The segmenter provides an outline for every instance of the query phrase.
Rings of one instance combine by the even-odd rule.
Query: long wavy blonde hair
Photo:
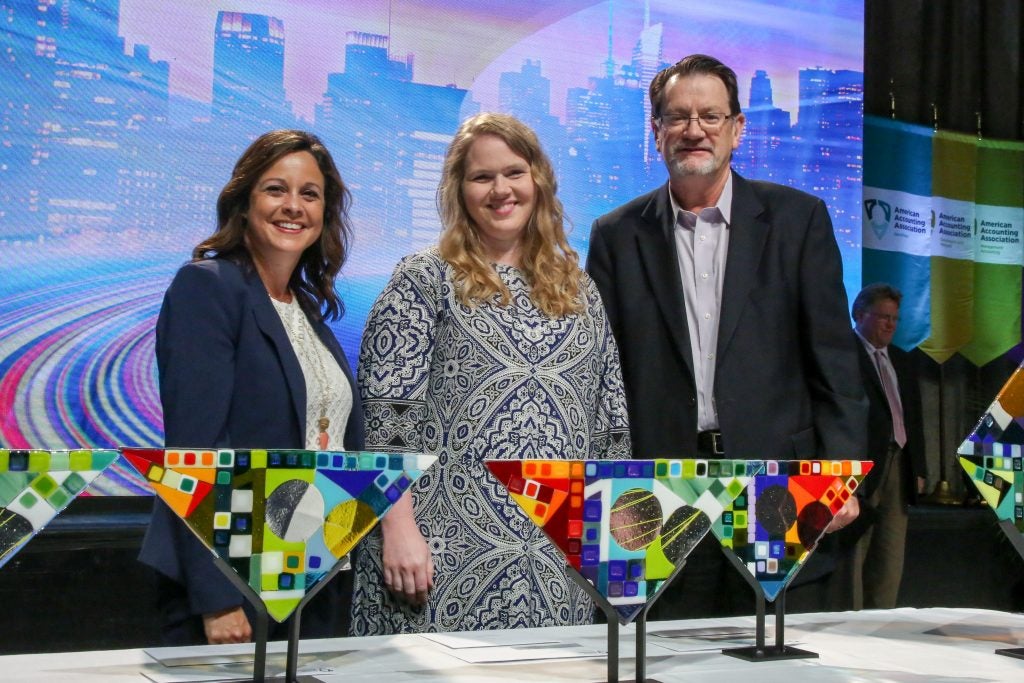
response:
[[[441,255],[454,269],[457,295],[462,303],[469,306],[498,297],[504,307],[511,302],[510,293],[484,252],[477,229],[468,212],[462,190],[468,154],[473,142],[482,136],[493,135],[503,140],[513,152],[528,162],[535,190],[535,206],[524,232],[519,266],[531,288],[531,299],[540,310],[553,318],[580,312],[584,306],[581,290],[578,256],[568,243],[564,228],[564,210],[556,195],[557,185],[552,166],[533,131],[514,117],[497,113],[480,113],[462,123],[447,151],[438,193],[438,208],[445,226],[439,245]]]

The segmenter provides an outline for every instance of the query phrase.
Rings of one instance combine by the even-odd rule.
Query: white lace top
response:
[[[344,450],[343,441],[345,429],[352,407],[352,394],[350,385],[337,361],[319,338],[294,297],[290,304],[271,299],[281,319],[289,339],[299,361],[305,381],[307,401],[306,415],[305,448],[319,451],[319,420],[322,416],[329,418],[328,435],[328,449],[333,450]]]

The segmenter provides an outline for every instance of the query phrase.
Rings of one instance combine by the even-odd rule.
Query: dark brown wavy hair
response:
[[[520,267],[531,288],[530,298],[540,310],[553,317],[581,312],[584,306],[581,294],[581,273],[576,252],[569,246],[565,232],[563,207],[556,195],[557,185],[553,169],[534,132],[526,125],[508,114],[480,113],[462,123],[447,151],[438,192],[438,205],[444,226],[439,245],[440,254],[454,269],[458,298],[466,305],[490,300],[497,296],[503,305],[509,305],[510,293],[485,254],[475,225],[466,207],[462,189],[468,154],[472,143],[481,136],[492,135],[504,141],[513,152],[528,162],[535,189],[535,206],[524,233]]]
[[[652,80],[649,86],[649,98],[651,105],[651,119],[661,119],[664,93],[669,81],[676,76],[682,78],[694,75],[706,75],[716,77],[722,81],[726,88],[729,100],[730,114],[735,115],[741,113],[738,92],[737,76],[732,69],[714,57],[702,54],[691,54],[659,72]]]
[[[250,269],[254,267],[252,256],[244,243],[248,227],[246,218],[252,189],[265,171],[283,157],[292,153],[305,151],[312,155],[325,179],[323,228],[319,240],[304,251],[289,281],[289,286],[307,312],[335,320],[344,313],[344,305],[335,290],[335,280],[348,255],[352,231],[348,215],[351,197],[328,150],[316,136],[305,131],[282,129],[263,134],[250,145],[235,164],[231,177],[220,193],[217,203],[218,229],[193,249],[192,261],[223,257]]]

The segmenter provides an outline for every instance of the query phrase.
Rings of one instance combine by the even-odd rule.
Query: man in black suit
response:
[[[730,170],[731,153],[739,146],[745,120],[740,110],[735,72],[715,58],[693,54],[657,74],[650,86],[652,129],[670,176],[668,183],[594,221],[586,267],[601,292],[620,352],[630,417],[634,457],[720,457],[777,459],[860,458],[865,450],[866,406],[848,321],[841,260],[826,207],[820,199],[781,185],[748,181]],[[737,612],[723,597],[737,592],[719,582],[736,571],[725,567],[715,541],[705,538],[682,575],[682,604],[656,616],[698,616]],[[853,500],[834,519],[832,530],[846,525],[858,515],[857,500]],[[696,584],[687,577],[704,566],[704,580]]]
[[[876,464],[858,492],[866,519],[841,534],[842,541],[853,546],[850,559],[834,577],[834,588],[840,592],[836,608],[892,608],[896,606],[903,565],[908,516],[907,505],[925,488],[926,468],[921,398],[913,356],[890,344],[898,326],[901,292],[884,282],[865,286],[855,299],[852,308],[862,377],[870,405],[868,423],[868,455]]]

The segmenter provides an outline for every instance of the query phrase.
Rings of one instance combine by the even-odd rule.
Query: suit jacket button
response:
[[[695,397],[690,397],[688,401],[688,403],[690,406],[694,406],[696,405],[696,401]]]

